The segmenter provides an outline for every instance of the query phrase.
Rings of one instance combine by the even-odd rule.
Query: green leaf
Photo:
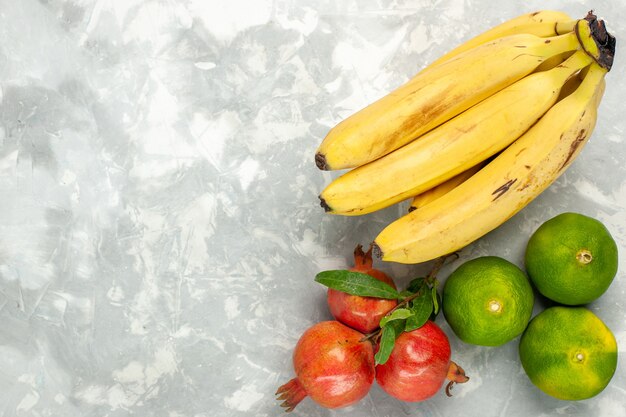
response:
[[[424,277],[420,277],[412,280],[410,282],[406,290],[412,293],[416,293],[420,291],[426,284],[426,280]]]
[[[395,320],[387,323],[382,329],[382,331],[379,345],[379,349],[375,356],[375,360],[376,364],[382,364],[386,363],[393,350],[397,338],[403,331],[405,324],[404,320]]]
[[[434,308],[434,314],[437,315],[439,311],[439,305],[437,289],[436,287],[432,287],[431,292],[432,301]]]
[[[411,331],[417,329],[426,323],[430,316],[433,310],[433,304],[431,294],[424,293],[411,301],[410,308],[413,314],[406,320],[405,331]]]
[[[429,319],[432,321],[434,321],[441,310],[442,300],[440,295],[439,292],[435,292],[435,294],[433,297],[433,311]]]
[[[401,298],[405,298],[410,296],[414,294],[414,293],[407,290],[404,290],[399,293],[399,294]]]
[[[396,289],[385,283],[369,275],[359,272],[344,270],[331,270],[321,272],[316,275],[315,281],[330,288],[353,295],[368,297],[372,297],[388,299],[398,299],[402,298]]]
[[[412,311],[406,308],[400,308],[395,310],[391,313],[391,314],[382,318],[380,322],[380,327],[384,327],[388,322],[396,320],[406,319],[410,317],[410,316],[414,314]]]

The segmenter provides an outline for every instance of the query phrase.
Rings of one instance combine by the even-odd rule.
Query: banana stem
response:
[[[544,58],[548,58],[555,55],[568,51],[574,51],[580,48],[580,43],[576,32],[570,32],[568,33],[548,38],[546,38],[545,43],[541,49],[541,53]]]
[[[578,21],[575,27],[574,32],[582,48],[602,67],[609,72],[613,63],[616,44],[615,38],[607,30],[604,21],[600,20],[590,11],[585,18]]]
[[[571,69],[576,70],[583,68],[589,65],[593,61],[586,52],[580,50],[577,51],[563,62],[560,66]]]
[[[600,83],[600,79],[604,78],[607,72],[607,70],[594,62],[589,68],[580,86],[576,90],[573,94],[577,95],[580,97],[588,97],[594,93]]]
[[[557,21],[555,25],[555,32],[557,35],[561,35],[569,33],[574,31],[575,28],[578,21],[579,20],[565,20],[563,21]]]

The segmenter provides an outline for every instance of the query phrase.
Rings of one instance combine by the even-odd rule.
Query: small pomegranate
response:
[[[379,327],[380,319],[387,313],[397,305],[397,300],[382,299],[378,298],[352,295],[333,289],[329,289],[327,293],[327,301],[331,313],[335,319],[348,326],[363,333],[369,333]],[[391,286],[396,289],[395,284],[391,278],[383,272],[373,268],[372,247],[365,254],[361,245],[358,245],[354,252],[354,258],[355,266],[350,270],[367,274]]]
[[[402,333],[397,339],[387,363],[376,366],[376,379],[378,384],[390,395],[400,400],[410,402],[423,401],[433,396],[442,386],[446,378],[450,381],[446,388],[446,393],[450,395],[449,391],[453,384],[466,382],[469,378],[465,375],[463,369],[450,360],[451,352],[449,341],[445,333],[432,321],[428,321],[423,326],[413,331]]]
[[[293,361],[296,377],[277,389],[278,400],[284,400],[281,405],[289,412],[293,410],[301,400],[308,396],[321,406],[328,408],[338,408],[356,403],[367,394],[375,378],[375,367],[373,347],[371,343],[363,340],[364,335],[336,321],[325,321],[314,325],[305,331],[297,343],[293,356]]]

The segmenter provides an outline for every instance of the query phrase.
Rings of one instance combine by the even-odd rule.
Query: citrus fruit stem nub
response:
[[[584,354],[579,352],[580,353],[577,353],[575,357],[577,361],[581,362],[583,361],[585,357]]]
[[[489,308],[491,312],[499,312],[501,309],[501,307],[500,303],[496,300],[491,300],[489,303]]]
[[[593,259],[593,257],[590,251],[586,249],[581,249],[581,250],[577,252],[576,257],[578,261],[582,264],[589,264]]]

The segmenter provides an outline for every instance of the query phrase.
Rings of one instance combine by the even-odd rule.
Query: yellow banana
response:
[[[547,45],[542,37],[523,33],[495,39],[458,54],[440,65],[430,66],[401,87],[349,117],[331,129],[316,152],[315,159],[318,168],[326,170],[352,168],[371,161],[396,149],[507,85],[531,72],[545,60],[560,53],[577,49],[572,41],[571,32],[564,35],[550,37]]]
[[[414,197],[407,211],[410,212],[420,208],[431,202],[436,200],[449,192],[464,182],[485,166],[487,161],[484,161],[440,184]],[[575,91],[581,83],[587,71],[584,69],[575,76],[570,78],[561,89],[559,100],[565,97]],[[561,63],[564,58],[557,57]],[[602,89],[604,90],[604,79]]]
[[[411,201],[408,212],[416,210],[446,194],[468,179],[482,168],[487,163],[485,161],[478,164],[440,184],[414,197]],[[575,76],[569,78],[562,87],[557,101],[572,93],[580,84],[586,73],[586,67]],[[545,71],[551,69],[565,61],[572,53],[568,53],[557,55],[545,61],[535,71]]]
[[[316,163],[320,169],[341,169],[359,166],[376,159],[402,146],[530,73],[545,60],[555,55],[578,49],[580,45],[575,33],[571,33],[548,38],[543,38],[527,34],[514,35],[498,39],[465,52],[454,59],[441,64],[421,73],[410,83],[403,86],[341,122],[329,132],[316,153]]]
[[[435,201],[398,219],[383,230],[374,241],[383,260],[404,263],[420,263],[459,250],[500,225],[524,207],[557,179],[573,161],[588,139],[595,125],[598,105],[603,92],[606,70],[593,62],[580,86],[571,94],[556,104],[526,133],[501,153],[495,159],[465,182]]]
[[[410,212],[420,208],[444,195],[464,182],[481,169],[484,165],[484,163],[480,163],[434,187],[414,197],[408,210]]]
[[[473,38],[445,54],[429,65],[429,67],[438,65],[455,57],[462,53],[480,45],[499,38],[516,34],[526,33],[542,37],[548,37],[567,33],[572,31],[576,21],[567,14],[561,11],[543,10],[536,12],[520,15],[492,28]]]
[[[557,100],[561,88],[567,80],[592,62],[592,58],[583,51],[578,51],[565,62],[551,70],[532,74],[507,87],[412,142],[379,159],[350,171],[331,182],[319,195],[323,208],[332,214],[359,215],[369,213],[384,208],[430,189],[492,156],[510,144],[532,126]]]

